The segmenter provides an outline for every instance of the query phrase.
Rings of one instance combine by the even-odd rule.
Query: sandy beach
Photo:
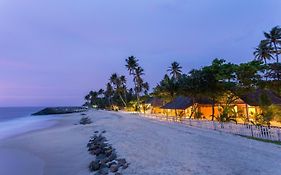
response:
[[[82,114],[69,114],[55,119],[56,124],[48,128],[29,132],[24,134],[5,139],[0,140],[0,175],[60,175],[64,174],[73,175],[89,175],[88,165],[95,158],[87,152],[86,145],[90,137],[94,131],[99,131],[106,130],[105,136],[117,151],[119,156],[125,158],[130,164],[129,168],[121,173],[130,175],[134,174],[145,175],[170,175],[174,174],[183,175],[191,175],[206,174],[210,175],[241,174],[257,175],[262,174],[281,174],[281,146],[273,144],[251,140],[237,136],[221,133],[214,131],[198,129],[170,123],[155,121],[129,114],[113,112],[97,111],[90,111],[86,114],[92,119],[93,123],[89,125],[77,125]]]

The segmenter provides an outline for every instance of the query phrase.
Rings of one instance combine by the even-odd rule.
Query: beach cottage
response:
[[[190,118],[188,117],[194,116],[200,114],[202,118],[207,118],[209,119],[212,113],[212,101],[209,100],[205,98],[197,99],[193,99],[189,97],[179,96],[172,101],[161,107],[164,111],[164,113],[162,114],[169,116],[176,116]],[[218,107],[215,107],[215,114],[218,114]]]
[[[141,106],[141,112],[143,112],[144,114],[144,112],[151,114],[163,114],[163,109],[161,108],[165,103],[165,101],[164,100],[160,98],[152,97],[145,101],[145,103],[143,104]],[[145,105],[145,109],[146,107],[147,109],[148,110],[144,111],[144,109],[143,105],[144,105]]]
[[[242,118],[250,120],[257,114],[261,114],[262,112],[261,106],[268,105],[277,105],[281,106],[281,97],[277,94],[271,91],[267,90],[255,90],[257,91],[246,93],[245,95],[237,97],[232,104],[224,104],[224,102],[221,102],[214,104],[214,116],[219,116],[222,112],[223,108],[227,105],[231,105],[231,107],[236,114],[238,118]],[[161,107],[163,109],[162,113],[163,115],[181,117],[186,117],[199,118],[208,119],[208,120],[212,119],[212,112],[213,110],[212,105],[212,101],[206,98],[196,99],[195,100],[189,97],[180,96],[165,105]]]

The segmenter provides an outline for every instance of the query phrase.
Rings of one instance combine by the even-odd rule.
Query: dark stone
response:
[[[118,165],[114,164],[113,163],[110,167],[110,171],[113,172],[113,173],[118,171]]]
[[[100,161],[105,159],[106,157],[107,159],[106,155],[102,154],[100,154],[96,156],[96,160]]]
[[[126,162],[122,167],[122,169],[127,169],[129,166],[128,162],[127,164]]]
[[[103,134],[107,132],[105,131],[104,129],[102,132]]]
[[[99,133],[99,131],[95,131],[94,133]]]
[[[127,159],[117,159],[118,165],[119,166],[123,166],[127,163],[126,160]]]
[[[97,161],[92,161],[89,166],[89,169],[91,172],[96,171],[100,169],[100,163]]]
[[[112,161],[116,159],[117,157],[116,153],[113,152],[108,158],[110,162],[111,161]]]
[[[90,124],[92,123],[91,119],[88,117],[83,117],[81,118],[79,123],[83,125]]]
[[[98,155],[102,153],[102,149],[101,148],[97,148],[97,149],[91,151],[91,154],[95,155],[99,156]]]
[[[122,175],[122,173],[118,172],[116,173],[114,174],[116,175]]]
[[[99,173],[102,175],[105,175],[109,173],[109,169],[105,166],[103,166],[103,168],[102,166],[98,172]]]

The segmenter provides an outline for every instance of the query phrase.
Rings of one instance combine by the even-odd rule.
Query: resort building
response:
[[[214,116],[219,116],[227,105],[231,108],[233,114],[229,115],[235,115],[239,122],[248,121],[252,121],[255,115],[263,113],[261,107],[265,105],[269,106],[272,105],[276,105],[281,106],[281,97],[275,93],[271,91],[267,90],[256,90],[258,91],[248,93],[240,97],[236,97],[234,102],[227,104],[226,105],[224,101],[214,104],[214,109],[212,107],[212,101],[207,99],[201,99],[193,100],[193,98],[180,96],[176,98],[172,101],[168,103],[161,107],[162,111],[158,109],[163,115],[170,116],[174,116],[184,118],[188,118],[192,117],[193,118],[208,119],[208,120],[212,119],[212,111],[214,110]]]
[[[152,97],[145,101],[145,103],[141,105],[141,112],[146,113],[153,114],[157,114],[155,115],[159,114],[159,115],[163,114],[164,110],[161,107],[165,104],[164,100],[160,99],[161,98]],[[144,111],[145,108],[148,110]],[[143,105],[145,105],[145,107],[144,109]]]

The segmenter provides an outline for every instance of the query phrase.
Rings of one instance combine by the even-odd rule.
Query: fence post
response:
[[[213,121],[214,130],[217,130],[217,127],[215,122]]]
[[[278,141],[281,141],[281,136],[280,129],[277,130]]]
[[[253,130],[252,126],[254,125],[249,125],[251,132],[251,136],[254,137]]]

